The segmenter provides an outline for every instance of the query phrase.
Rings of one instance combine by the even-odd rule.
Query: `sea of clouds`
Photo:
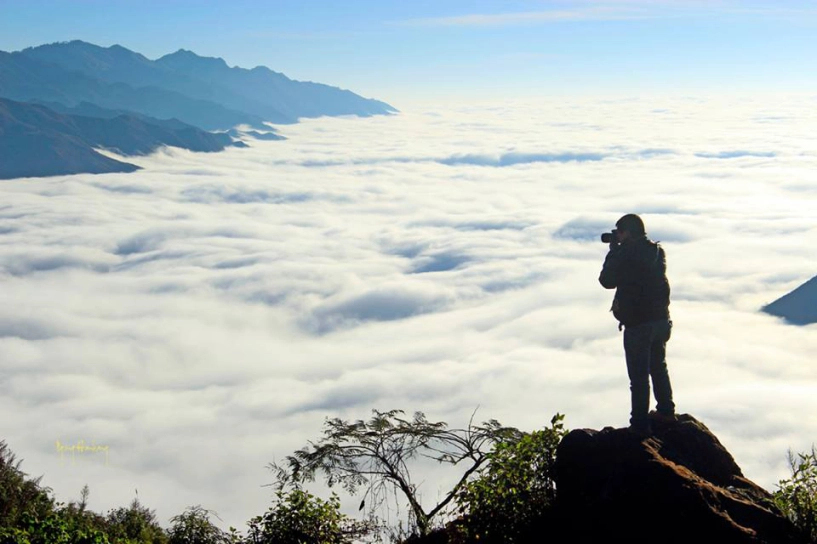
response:
[[[596,280],[607,249],[598,239],[623,213],[638,212],[667,252],[674,328],[667,355],[678,409],[703,421],[731,451],[747,477],[770,489],[787,473],[786,450],[808,450],[817,436],[817,327],[793,327],[758,310],[817,274],[817,96],[544,99],[537,102],[418,107],[391,117],[318,119],[280,128],[287,142],[250,141],[251,148],[206,155],[171,149],[131,160],[145,169],[133,174],[85,175],[3,181],[0,185],[0,438],[62,499],[77,499],[83,483],[91,486],[90,507],[98,511],[125,505],[136,495],[166,523],[188,505],[201,504],[238,529],[272,503],[268,465],[318,437],[325,417],[368,418],[372,409],[400,408],[463,427],[478,406],[476,420],[493,418],[528,431],[545,426],[556,412],[565,413],[567,428],[627,426],[629,395],[620,331],[608,310],[612,296]],[[416,477],[428,504],[446,490],[445,476],[423,475]],[[57,453],[56,441],[108,446],[108,453]]]

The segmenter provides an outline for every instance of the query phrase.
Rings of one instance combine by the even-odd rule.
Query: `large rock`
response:
[[[571,431],[562,441],[557,450],[556,479],[560,525],[566,533],[565,542],[692,543],[716,542],[720,544],[759,543],[800,543],[793,526],[772,503],[770,493],[744,477],[731,455],[705,425],[688,415],[682,415],[677,422],[655,423],[652,437],[641,437],[626,429],[606,428],[600,431],[585,429]]]

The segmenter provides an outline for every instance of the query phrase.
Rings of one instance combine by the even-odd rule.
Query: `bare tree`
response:
[[[314,481],[316,473],[322,473],[330,487],[339,484],[353,495],[361,489],[365,489],[361,509],[368,503],[371,513],[381,505],[388,491],[396,491],[406,498],[414,531],[421,535],[429,534],[433,517],[443,512],[472,474],[488,460],[487,455],[495,443],[517,437],[521,434],[516,428],[503,427],[497,420],[490,420],[480,425],[473,425],[473,416],[466,429],[449,429],[446,422],[429,422],[423,412],[415,412],[411,419],[405,419],[403,410],[373,411],[373,417],[368,421],[347,422],[338,418],[327,419],[321,439],[286,457],[284,466],[274,463],[269,465],[276,475],[276,486],[280,489],[288,485],[299,486],[306,481]],[[418,498],[418,486],[412,482],[408,462],[419,457],[429,458],[443,464],[465,465],[461,479],[430,509],[424,508]]]
[[[79,504],[79,508],[80,512],[84,512],[87,506],[90,490],[89,492],[89,487],[86,483],[81,490],[81,495]]]

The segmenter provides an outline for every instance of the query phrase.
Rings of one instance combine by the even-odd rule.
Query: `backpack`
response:
[[[649,242],[650,248],[654,250],[654,254],[647,255],[645,250],[641,252],[636,256],[638,260],[636,270],[638,276],[637,281],[618,287],[610,310],[619,322],[619,330],[623,326],[636,324],[650,320],[658,304],[663,304],[663,300],[668,298],[668,292],[666,286],[663,251],[659,243]]]

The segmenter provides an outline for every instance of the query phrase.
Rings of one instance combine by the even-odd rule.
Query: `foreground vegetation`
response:
[[[445,422],[430,422],[419,412],[409,418],[396,409],[388,412],[375,411],[371,420],[350,422],[337,419],[327,420],[322,438],[287,457],[282,465],[269,465],[276,477],[274,498],[267,512],[248,521],[246,531],[222,530],[211,520],[216,514],[200,506],[192,506],[170,520],[170,527],[160,527],[154,512],[135,499],[129,506],[114,509],[103,515],[86,509],[89,491],[86,485],[78,502],[55,502],[50,489],[24,473],[7,444],[0,440],[0,544],[341,544],[365,541],[404,541],[446,526],[450,540],[511,543],[519,541],[533,525],[546,520],[557,495],[553,475],[557,446],[565,433],[562,414],[554,415],[549,427],[529,433],[491,421],[461,429],[450,429]],[[817,450],[809,453],[790,454],[791,477],[780,481],[774,495],[775,502],[810,542],[817,543]],[[412,482],[409,464],[422,458],[460,467],[463,476],[433,507],[424,507],[418,497],[418,486]],[[309,493],[304,486],[320,476],[331,486],[341,485],[349,494],[361,496],[360,510],[362,519],[353,519],[341,512],[340,498],[334,492],[327,500]],[[379,516],[387,497],[400,497],[407,510],[399,521],[387,526]]]

